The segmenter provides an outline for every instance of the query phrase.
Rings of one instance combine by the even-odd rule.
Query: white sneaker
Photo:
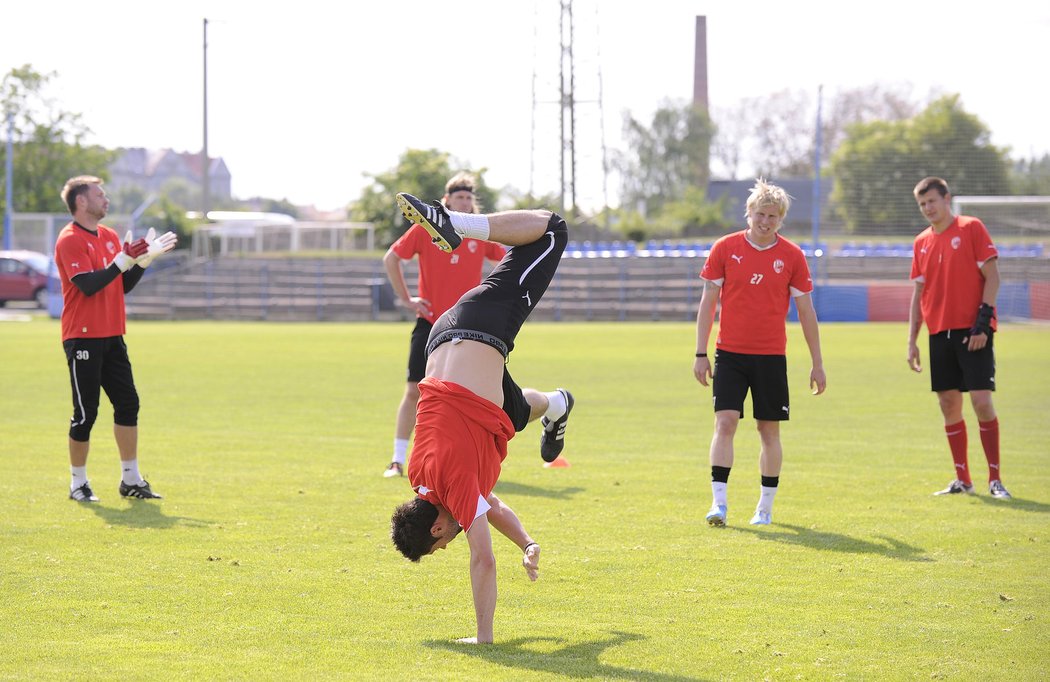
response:
[[[771,511],[756,509],[755,513],[750,522],[751,525],[771,525]]]
[[[991,481],[989,485],[989,492],[994,498],[1005,499],[1010,499],[1013,497],[1004,487],[1000,480],[996,479]]]
[[[403,468],[401,464],[397,462],[391,462],[390,464],[384,472],[383,475],[386,478],[396,477],[404,475]]]
[[[974,495],[974,486],[965,484],[961,480],[955,479],[945,489],[935,492],[934,495],[944,495],[963,494]]]
[[[715,527],[722,527],[726,525],[727,506],[723,505],[713,504],[710,510],[706,516],[706,519],[709,525]]]

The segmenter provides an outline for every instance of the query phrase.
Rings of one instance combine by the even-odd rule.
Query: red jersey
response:
[[[432,323],[442,314],[454,305],[464,293],[480,283],[485,259],[499,261],[506,253],[506,249],[497,243],[468,238],[463,239],[460,245],[450,254],[435,248],[429,235],[420,225],[415,224],[390,247],[399,258],[408,260],[417,254],[419,258],[418,296],[429,301],[431,314],[425,318]]]
[[[920,301],[921,313],[931,335],[950,329],[969,328],[974,324],[979,306],[982,302],[985,279],[980,269],[987,261],[998,257],[998,252],[985,226],[978,218],[957,215],[946,230],[938,235],[930,225],[914,240],[911,279],[924,284]],[[992,328],[998,329],[993,317]]]
[[[490,509],[485,499],[496,485],[507,451],[507,443],[515,434],[514,426],[503,408],[457,384],[428,377],[419,382],[420,398],[418,403],[414,445],[408,471],[410,484],[420,497],[449,511],[466,532],[474,519]]]
[[[101,224],[95,233],[71,222],[62,229],[55,243],[55,261],[60,278],[64,305],[61,317],[62,341],[72,338],[102,338],[125,335],[126,326],[125,299],[122,280],[120,276],[91,296],[87,296],[70,280],[77,275],[107,268],[122,248],[121,240],[115,231]]]
[[[700,278],[720,285],[721,315],[716,347],[731,352],[760,355],[785,355],[787,341],[785,324],[790,297],[812,293],[813,285],[806,259],[800,247],[779,234],[775,243],[767,248],[759,248],[746,238],[746,230],[722,237],[715,242],[700,274]]]

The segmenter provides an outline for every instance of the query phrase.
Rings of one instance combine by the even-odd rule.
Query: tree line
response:
[[[724,177],[813,178],[819,161],[822,177],[830,179],[833,188],[823,212],[827,221],[846,234],[888,235],[914,233],[919,219],[910,191],[919,178],[933,174],[948,178],[956,195],[1050,195],[1050,153],[1038,158],[1012,158],[1008,149],[993,146],[987,125],[963,108],[958,94],[932,93],[924,99],[914,98],[905,86],[875,85],[837,91],[823,101],[820,151],[816,146],[816,116],[813,93],[786,90],[708,113],[685,103],[665,102],[647,122],[624,116],[625,149],[614,152],[612,166],[620,187],[619,207],[605,207],[575,219],[606,226],[626,238],[720,234],[739,223],[743,207],[729,207],[725,198],[708,198],[712,166]],[[13,189],[18,212],[56,212],[56,190],[70,176],[91,168],[102,177],[119,152],[86,143],[90,131],[79,114],[64,111],[46,96],[47,87],[57,74],[42,74],[27,65],[11,70],[0,82],[0,95],[5,127],[8,114],[14,115]],[[450,153],[436,149],[405,151],[393,167],[370,176],[371,182],[347,207],[347,219],[375,223],[379,244],[390,244],[406,227],[389,197],[400,190],[426,197],[441,197],[446,179],[465,167]],[[193,228],[184,215],[196,200],[196,187],[171,186],[147,208],[142,220],[184,233]],[[486,168],[475,168],[481,205],[487,209],[559,205],[558,196],[530,196],[508,188],[498,190],[485,183]],[[296,214],[296,207],[282,199],[256,198],[214,208],[264,210]],[[129,212],[146,204],[145,192],[129,189],[111,198],[114,212]]]

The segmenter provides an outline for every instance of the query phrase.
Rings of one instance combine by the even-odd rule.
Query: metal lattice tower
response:
[[[598,5],[594,2],[594,22],[587,30],[577,31],[574,13],[574,0],[559,0],[560,13],[557,46],[544,43],[552,38],[540,33],[541,9],[537,4],[533,82],[532,157],[530,167],[530,194],[549,192],[557,194],[562,214],[576,216],[581,212],[608,207],[608,163],[605,139],[598,24]],[[557,121],[551,114],[548,104],[556,104],[558,108]],[[554,163],[544,155],[554,151],[558,162]],[[556,150],[549,144],[552,139],[559,140]],[[557,54],[556,64],[548,59],[553,52]],[[551,79],[556,69],[557,79]],[[537,184],[544,188],[537,192]]]

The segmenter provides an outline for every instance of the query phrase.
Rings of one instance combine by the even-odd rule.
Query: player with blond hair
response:
[[[805,256],[799,247],[778,233],[790,206],[790,196],[780,187],[758,178],[747,201],[745,216],[748,228],[716,240],[700,274],[705,284],[697,315],[696,354],[693,369],[696,379],[705,386],[712,382],[715,422],[710,451],[713,503],[706,519],[710,526],[725,526],[727,517],[727,484],[734,457],[733,441],[743,412],[746,395],[751,391],[753,412],[761,442],[760,461],[761,486],[759,500],[750,524],[770,525],[774,498],[778,488],[783,459],[779,422],[789,419],[785,318],[793,298],[811,358],[810,387],[815,395],[823,393],[826,387],[817,319],[811,297],[813,286]],[[713,367],[708,356],[708,345],[718,303],[722,306]]]

